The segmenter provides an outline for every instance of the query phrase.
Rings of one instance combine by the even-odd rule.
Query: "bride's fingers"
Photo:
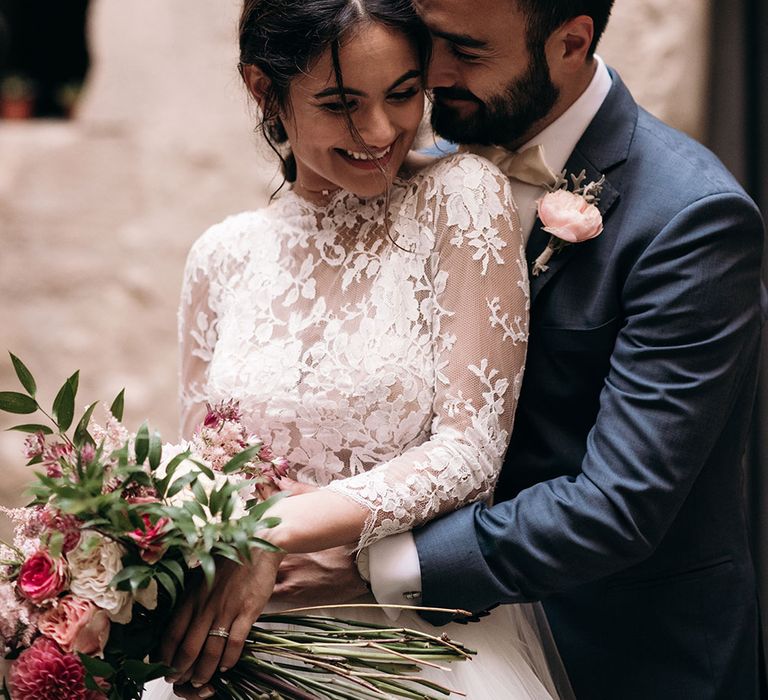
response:
[[[239,660],[242,653],[245,642],[250,632],[253,621],[248,615],[240,615],[234,621],[230,630],[230,635],[227,641],[226,647],[220,662],[219,671],[223,672],[233,667]]]
[[[190,679],[191,685],[195,688],[200,688],[208,682],[219,667],[223,652],[228,643],[229,639],[221,636],[216,636],[210,635],[208,638],[200,655],[191,670]],[[230,625],[218,621],[214,623],[212,630],[218,630],[225,631],[230,629]]]
[[[293,480],[288,477],[281,477],[277,479],[277,485],[280,491],[289,493],[292,495],[296,495],[313,492],[318,490],[318,487]]]
[[[184,639],[191,620],[193,616],[195,606],[192,597],[188,597],[182,603],[174,614],[171,622],[165,632],[159,650],[159,658],[160,662],[167,666],[172,666],[177,650],[182,643]],[[175,677],[173,673],[170,678]]]
[[[207,613],[207,608],[199,611],[187,629],[182,643],[177,647],[176,652],[171,664],[176,670],[174,683],[184,684],[192,677],[195,663],[209,640],[214,638],[208,637],[208,632],[212,629],[214,618],[212,613]]]

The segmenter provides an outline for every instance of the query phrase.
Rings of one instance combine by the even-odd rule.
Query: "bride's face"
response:
[[[373,23],[356,33],[340,47],[339,58],[349,114],[364,146],[358,142],[350,129],[334,71],[330,48],[323,54],[309,72],[294,79],[289,88],[289,109],[281,115],[297,164],[297,186],[311,193],[342,188],[365,198],[382,194],[400,169],[416,135],[424,111],[424,94],[418,52],[406,35]]]

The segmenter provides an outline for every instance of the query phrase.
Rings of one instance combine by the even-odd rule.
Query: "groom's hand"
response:
[[[360,576],[355,565],[351,547],[338,547],[315,553],[291,555],[286,556],[280,567],[272,599],[293,606],[300,606],[320,604],[337,604],[346,603],[357,599],[369,591]]]

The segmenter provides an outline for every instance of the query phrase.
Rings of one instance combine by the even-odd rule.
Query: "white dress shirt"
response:
[[[369,578],[372,591],[378,603],[388,605],[418,605],[420,601],[421,573],[417,549],[411,531],[380,540],[369,547],[367,552],[361,553],[358,564],[364,578]],[[605,64],[600,57],[595,56],[597,67],[592,80],[586,89],[567,111],[518,150],[541,144],[544,148],[546,161],[552,171],[559,173],[563,170],[572,152],[604,102],[612,85],[612,80]],[[524,242],[528,240],[537,218],[537,201],[545,191],[541,188],[515,180],[510,180],[513,196],[518,208]],[[388,616],[394,620],[399,614],[398,609],[386,609]]]

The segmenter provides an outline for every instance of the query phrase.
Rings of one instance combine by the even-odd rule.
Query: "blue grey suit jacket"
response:
[[[531,280],[531,329],[527,366],[514,429],[493,508],[478,503],[414,532],[421,564],[424,604],[481,611],[499,603],[541,600],[579,700],[758,698],[758,600],[744,517],[741,462],[753,405],[762,317],[760,270],[764,231],[759,211],[722,164],[703,147],[640,109],[615,73],[612,90],[567,163],[568,172],[607,178],[600,203],[606,229],[599,238],[567,248],[553,258],[549,271]],[[549,236],[535,227],[526,252],[530,263],[546,245]]]

